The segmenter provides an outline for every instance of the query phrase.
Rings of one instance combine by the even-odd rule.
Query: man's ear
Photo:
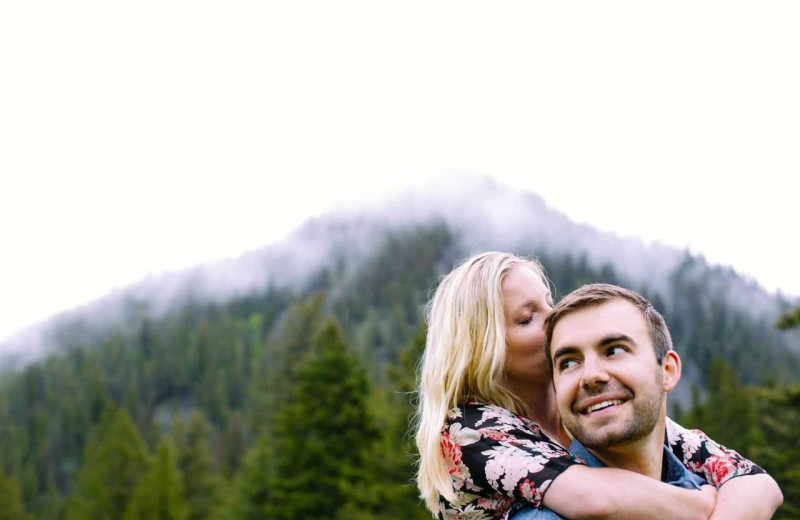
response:
[[[680,379],[681,373],[681,361],[679,355],[673,350],[667,351],[663,360],[661,368],[663,371],[663,388],[664,392],[671,392],[676,386]]]

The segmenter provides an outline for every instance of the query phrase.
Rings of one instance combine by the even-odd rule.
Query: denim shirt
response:
[[[662,481],[669,484],[689,489],[700,489],[701,485],[708,484],[702,478],[688,471],[674,454],[664,445],[663,450],[662,473]],[[562,516],[545,507],[536,508],[527,505],[511,516],[512,520],[565,520]],[[573,439],[568,451],[579,457],[590,467],[605,467],[605,465],[577,440]]]

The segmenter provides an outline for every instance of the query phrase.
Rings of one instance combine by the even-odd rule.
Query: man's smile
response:
[[[611,396],[607,391],[604,395],[600,395],[592,397],[583,396],[578,398],[573,408],[576,414],[587,416],[622,405],[633,398],[632,392],[615,392]]]
[[[599,403],[591,405],[585,409],[582,413],[587,415],[592,413],[612,406],[616,406],[621,404],[626,401],[619,399],[615,399],[613,400],[605,400]]]

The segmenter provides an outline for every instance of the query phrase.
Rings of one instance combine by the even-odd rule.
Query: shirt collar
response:
[[[665,445],[663,448],[662,471],[662,481],[666,483],[692,489],[698,489],[706,483],[702,478],[688,471],[673,453]],[[570,453],[580,458],[590,467],[606,467],[603,463],[583,445],[577,439],[573,439],[569,448]]]

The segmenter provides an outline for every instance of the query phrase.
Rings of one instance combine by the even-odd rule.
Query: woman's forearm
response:
[[[545,506],[565,517],[573,519],[597,519],[612,518],[616,520],[706,520],[715,505],[716,491],[712,486],[703,486],[702,491],[690,490],[672,486],[630,471],[610,468],[591,468],[583,466],[572,466],[559,475],[548,487],[543,500]]]
[[[776,482],[767,474],[737,476],[727,481],[719,488],[716,505],[709,520],[765,520],[770,519],[776,510],[783,503],[783,496]]]

